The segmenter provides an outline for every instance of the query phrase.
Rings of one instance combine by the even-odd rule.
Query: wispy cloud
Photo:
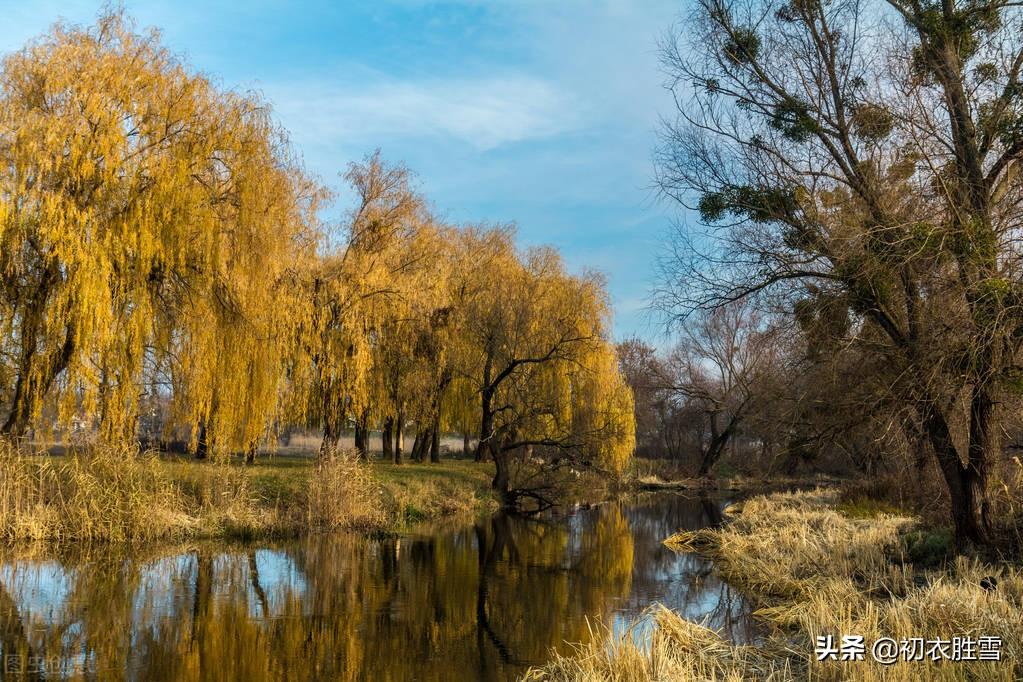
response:
[[[349,84],[325,81],[265,87],[283,120],[304,138],[313,138],[325,143],[370,144],[381,139],[443,137],[459,141],[484,152],[511,143],[553,136],[576,129],[584,124],[570,94],[550,83],[531,76],[513,74],[471,79],[430,79],[410,81],[387,80]]]

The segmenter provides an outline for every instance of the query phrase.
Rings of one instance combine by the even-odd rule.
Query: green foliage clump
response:
[[[903,536],[902,543],[905,554],[912,563],[919,567],[935,567],[943,564],[954,555],[955,542],[952,531],[947,528],[938,528],[912,531]]]
[[[810,113],[807,105],[795,97],[786,97],[776,105],[768,122],[770,126],[781,133],[787,139],[793,142],[804,142],[820,128],[817,122]]]
[[[836,506],[836,510],[847,518],[858,519],[871,519],[883,516],[903,516],[907,514],[890,503],[862,495],[851,499],[844,500]]]
[[[724,57],[733,64],[737,65],[746,64],[755,60],[758,56],[761,45],[760,39],[752,29],[740,28],[733,31],[723,50]]]
[[[745,219],[760,223],[765,223],[794,215],[799,208],[794,192],[787,188],[769,187],[758,187],[746,185],[733,185],[725,187],[718,191],[704,193],[699,200],[698,207],[702,220],[709,223],[718,221],[727,216],[739,219]]]

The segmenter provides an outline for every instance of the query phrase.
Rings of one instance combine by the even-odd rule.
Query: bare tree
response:
[[[928,441],[949,493],[952,517],[959,542],[989,543],[988,471],[1000,453],[1001,397],[1017,385],[1023,324],[1020,239],[1023,191],[1018,169],[1023,149],[1023,44],[1018,3],[996,1],[923,3],[916,0],[856,1],[699,0],[682,39],[667,42],[664,57],[678,105],[678,118],[666,125],[657,178],[665,194],[696,210],[709,228],[703,235],[681,233],[663,267],[666,277],[658,298],[678,318],[766,292],[788,301],[828,301],[848,312],[850,323],[843,339],[887,368],[890,395],[913,412]]]
[[[707,476],[733,440],[760,396],[758,384],[772,371],[776,356],[773,341],[774,333],[748,302],[739,301],[713,309],[692,319],[683,331],[683,337],[669,356],[666,366],[671,375],[665,378],[670,389],[702,413],[705,421],[701,428],[698,476]]]

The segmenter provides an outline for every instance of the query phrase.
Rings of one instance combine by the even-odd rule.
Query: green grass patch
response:
[[[908,516],[908,513],[887,502],[871,498],[864,495],[860,495],[849,499],[845,499],[838,503],[834,509],[847,518],[854,519],[873,519],[883,516]]]

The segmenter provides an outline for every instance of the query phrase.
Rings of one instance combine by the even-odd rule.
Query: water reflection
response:
[[[715,576],[711,563],[694,555],[678,555],[662,546],[662,540],[677,528],[699,528],[720,519],[720,503],[660,495],[544,519],[522,519],[499,515],[471,526],[410,537],[375,540],[346,535],[318,536],[278,544],[230,545],[205,544],[126,555],[111,553],[43,559],[10,557],[0,563],[0,644],[6,671],[31,679],[55,678],[161,680],[239,679],[438,680],[461,679],[513,679],[529,665],[545,661],[551,649],[568,652],[567,643],[589,638],[588,617],[622,628],[656,600],[699,622],[705,619],[737,642],[750,639],[747,605]]]

